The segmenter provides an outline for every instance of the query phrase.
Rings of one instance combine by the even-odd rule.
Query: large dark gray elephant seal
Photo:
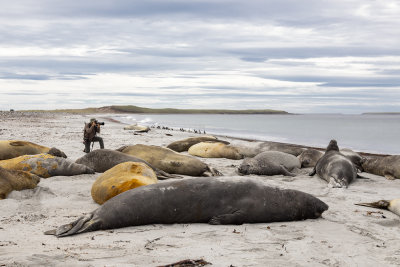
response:
[[[45,234],[52,234],[61,237],[92,231],[142,225],[153,224],[191,223],[228,224],[259,223],[313,219],[319,218],[328,207],[324,202],[309,194],[295,190],[273,188],[265,185],[253,179],[228,179],[201,177],[203,178],[176,180],[144,186],[126,191],[109,200],[93,212],[69,224],[64,225],[56,229],[45,232]]]
[[[32,155],[45,153],[50,154],[54,156],[67,158],[66,154],[55,147],[51,148],[44,146],[39,145],[31,142],[18,140],[0,140],[0,160],[4,160],[13,158],[25,155]]]
[[[244,159],[238,170],[242,174],[247,174],[268,175],[270,176],[275,175],[297,176],[292,171],[297,168],[300,168],[300,163],[298,158],[290,154],[277,151],[267,151],[259,154],[253,158],[248,158]]]
[[[314,167],[318,161],[324,154],[324,153],[318,150],[314,149],[307,149],[303,151],[298,157],[299,160],[302,168]]]
[[[54,176],[70,176],[82,174],[93,174],[94,170],[84,165],[78,164],[71,160],[60,157],[56,157],[50,154],[42,153],[44,154],[31,155],[27,155],[21,156],[14,158],[0,161],[0,166],[9,169],[27,171],[37,175],[41,177],[46,178]]]
[[[213,142],[220,142],[225,144],[229,144],[229,142],[217,139],[216,137],[212,136],[204,136],[200,137],[192,137],[174,142],[168,145],[167,148],[171,149],[177,152],[189,151],[188,150],[189,148],[194,145],[201,142],[208,142],[206,141]]]
[[[350,149],[346,148],[342,149],[340,149],[340,153],[344,155],[346,157],[355,165],[358,170],[363,171],[363,169],[361,165],[361,162],[363,158],[362,156]]]
[[[364,158],[361,160],[361,164],[364,171],[370,173],[386,177],[388,179],[400,179],[400,155],[391,155],[393,156],[378,157]]]
[[[124,146],[116,150],[141,159],[149,163],[153,166],[166,172],[169,173],[193,176],[213,176],[222,175],[216,170],[211,168],[206,164],[193,156],[183,155],[172,150],[171,149],[158,146],[138,144],[136,145],[128,146]]]
[[[153,166],[149,163],[144,160],[129,155],[121,152],[107,149],[99,149],[91,152],[76,160],[76,163],[85,165],[92,169],[96,172],[104,172],[113,167],[121,163],[130,161],[133,162],[141,162],[146,164],[155,171],[156,174],[159,179],[173,178],[177,178],[180,176],[169,174]]]
[[[312,176],[316,174],[321,178],[327,181],[331,187],[345,187],[347,188],[349,184],[357,178],[357,170],[355,166],[349,159],[339,152],[339,148],[337,144],[336,140],[331,140],[328,146],[324,155],[320,159],[317,163],[313,170],[309,175]]]

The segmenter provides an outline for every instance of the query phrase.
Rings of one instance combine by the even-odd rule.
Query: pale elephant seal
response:
[[[243,157],[239,152],[239,150],[233,146],[224,144],[225,143],[213,142],[200,142],[190,147],[188,151],[189,154],[195,156],[206,158],[224,158],[236,160],[242,159]]]
[[[32,155],[44,153],[47,153],[55,156],[67,158],[67,156],[63,152],[56,148],[51,148],[39,145],[31,142],[15,140],[0,140],[0,160],[4,160],[13,158],[24,155]]]
[[[302,169],[303,168],[314,167],[318,161],[324,154],[324,153],[318,150],[314,149],[305,149],[298,157],[299,160],[301,164]]]
[[[312,176],[316,174],[321,178],[327,181],[331,187],[336,187],[344,187],[343,186],[347,188],[349,184],[357,178],[357,170],[355,166],[349,159],[339,152],[339,148],[337,144],[336,140],[331,140],[328,146],[324,155],[320,159],[317,163],[313,170],[309,175]]]
[[[82,157],[76,160],[75,162],[87,166],[92,169],[96,172],[104,172],[113,167],[121,163],[130,161],[135,162],[141,162],[146,164],[156,172],[158,179],[175,178],[179,178],[179,176],[169,174],[153,166],[149,163],[143,160],[126,154],[121,152],[107,149],[99,149],[86,154]]]
[[[101,204],[121,193],[126,191],[137,187],[156,183],[158,182],[157,177],[155,173],[149,166],[144,163],[140,162],[125,162],[119,164],[108,170],[96,179],[92,186],[91,193],[93,199],[96,203]]]
[[[172,174],[177,174],[193,176],[211,176],[222,175],[216,170],[211,168],[206,164],[198,159],[194,157],[180,154],[170,149],[158,146],[137,144],[132,146],[124,146],[116,150],[124,153],[141,159],[149,163],[153,166],[166,172]]]
[[[324,202],[309,194],[296,190],[282,189],[270,187],[254,179],[233,178],[227,179],[203,177],[194,179],[174,180],[140,187],[124,192],[104,203],[101,207],[71,223],[44,233],[62,237],[92,231],[151,224],[197,223],[222,224],[263,223],[302,220],[319,218],[328,207]]]
[[[212,136],[204,136],[200,137],[192,137],[174,142],[168,145],[167,148],[171,149],[177,152],[189,151],[188,150],[189,148],[194,145],[201,142],[208,142],[206,141],[213,142],[220,142],[225,144],[229,144],[229,142],[217,139],[216,137]]]
[[[0,199],[5,199],[10,192],[14,190],[32,189],[36,187],[40,180],[38,176],[28,172],[17,170],[10,170],[0,167]]]
[[[248,158],[244,159],[238,170],[239,173],[247,175],[249,174],[266,175],[270,176],[277,175],[295,176],[297,175],[291,172],[295,169],[300,168],[300,162],[298,158],[290,154],[277,151],[267,151],[259,154],[253,158]]]
[[[388,179],[396,179],[394,178],[400,179],[400,155],[392,155],[394,156],[377,157],[365,158],[361,160],[362,169],[366,172],[386,177]]]
[[[53,176],[69,176],[83,174],[92,174],[94,173],[93,169],[87,167],[87,166],[75,163],[73,161],[60,157],[56,157],[49,154],[39,154],[35,155],[27,155],[21,156],[14,158],[0,161],[0,166],[9,169],[27,171],[37,175],[41,177],[46,178]]]
[[[387,200],[381,200],[376,202],[368,203],[359,203],[355,205],[370,207],[388,210],[399,216],[400,216],[400,197],[399,199]]]
[[[127,130],[134,130],[136,132],[146,132],[150,131],[150,127],[146,126],[139,125],[135,124],[127,126],[126,126],[122,129]]]

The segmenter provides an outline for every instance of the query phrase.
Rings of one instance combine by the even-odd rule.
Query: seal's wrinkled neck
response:
[[[331,140],[326,150],[326,152],[331,151],[339,151],[339,146],[338,148],[337,141],[335,140]]]

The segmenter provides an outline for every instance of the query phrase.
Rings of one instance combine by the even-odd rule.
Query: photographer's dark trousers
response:
[[[97,136],[96,136],[91,140],[93,141],[85,140],[85,148],[84,152],[87,153],[91,152],[90,151],[90,146],[91,142],[99,142],[101,150],[102,149],[104,149],[104,143],[102,138]]]

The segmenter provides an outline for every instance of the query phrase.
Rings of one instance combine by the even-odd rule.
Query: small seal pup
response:
[[[212,136],[202,136],[200,137],[192,137],[174,142],[169,144],[167,147],[168,148],[178,152],[188,151],[189,148],[197,143],[209,141],[210,142],[220,142],[225,144],[229,144],[229,142],[217,139],[216,137]]]
[[[5,199],[10,192],[14,190],[18,190],[31,189],[35,188],[40,181],[40,177],[31,173],[19,170],[11,170],[0,167],[0,200]]]
[[[325,153],[318,161],[312,172],[308,175],[312,176],[316,174],[321,178],[327,181],[331,187],[348,187],[348,185],[358,177],[357,170],[355,166],[349,159],[339,152],[339,148],[336,140],[331,140],[327,148]]]
[[[86,154],[82,157],[76,160],[76,163],[85,165],[92,169],[96,172],[104,172],[113,167],[121,163],[129,161],[136,162],[140,162],[144,163],[154,170],[156,174],[159,179],[176,178],[181,178],[180,176],[176,175],[169,174],[153,166],[149,163],[144,160],[129,155],[121,152],[107,149],[98,149]]]
[[[44,232],[48,234],[63,237],[85,232],[134,226],[153,224],[196,223],[208,223],[213,225],[224,224],[232,224],[278,222],[311,219],[319,218],[324,211],[328,209],[328,205],[314,196],[300,191],[270,187],[254,179],[242,178],[200,177],[202,178],[188,178],[180,180],[172,180],[160,183],[143,186],[126,191],[105,202],[101,207],[71,223],[61,226],[56,229]]]
[[[363,158],[361,161],[361,165],[364,171],[370,173],[377,175],[383,176],[390,180],[395,179],[400,179],[400,155],[391,155],[393,156],[379,157]]]
[[[292,171],[297,168],[300,168],[300,162],[297,157],[287,153],[276,151],[267,151],[259,154],[253,158],[248,158],[244,159],[242,163],[238,169],[239,173],[247,175],[247,174],[268,175],[270,176],[275,175],[297,176]]]
[[[43,146],[30,142],[26,141],[14,140],[0,140],[0,160],[4,160],[14,158],[19,156],[28,155],[32,155],[46,153],[59,157],[67,158],[66,154],[55,147],[51,148]]]
[[[376,202],[368,203],[359,203],[354,205],[356,205],[370,207],[374,208],[385,209],[390,211],[399,216],[400,216],[400,198],[396,199],[390,200],[381,200]]]

